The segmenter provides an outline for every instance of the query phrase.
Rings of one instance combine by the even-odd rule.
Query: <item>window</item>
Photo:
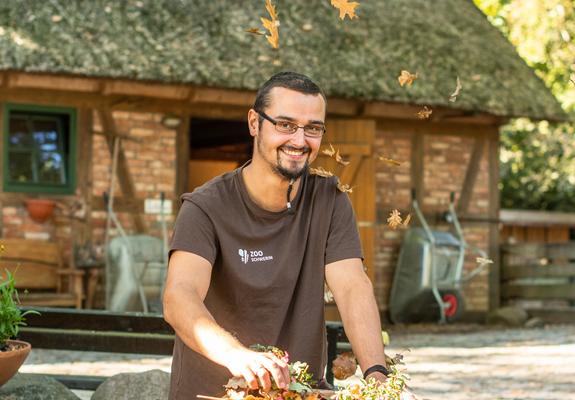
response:
[[[3,179],[5,191],[42,193],[73,194],[75,187],[75,135],[76,115],[75,110],[71,109],[22,105],[6,105],[4,116],[4,147],[3,151],[4,167]]]

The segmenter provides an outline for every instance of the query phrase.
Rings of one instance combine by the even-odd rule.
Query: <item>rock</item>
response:
[[[168,398],[170,382],[170,374],[160,370],[156,369],[140,373],[124,373],[113,376],[104,381],[92,395],[91,400],[164,400]]]
[[[0,399],[5,400],[79,400],[79,398],[64,385],[52,378],[46,376],[33,374],[21,374],[17,374],[4,385],[0,389]]]
[[[527,320],[524,325],[527,328],[540,328],[544,326],[545,325],[544,321],[540,318],[536,317],[534,317]]]
[[[486,320],[487,324],[494,325],[504,325],[514,327],[519,327],[523,326],[528,319],[528,315],[526,311],[520,307],[512,306],[506,306],[493,311],[488,314]]]

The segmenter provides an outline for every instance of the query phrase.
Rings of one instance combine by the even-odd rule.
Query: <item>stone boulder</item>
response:
[[[520,307],[514,306],[505,306],[507,307],[502,307],[488,313],[486,320],[487,324],[494,325],[503,325],[511,327],[520,327],[524,325],[527,321],[529,317],[526,311]]]
[[[33,374],[17,374],[0,388],[0,399],[5,400],[79,400],[79,398],[64,385],[52,378],[46,376]]]
[[[92,395],[91,400],[164,400],[168,398],[170,379],[170,374],[160,370],[156,369],[140,373],[124,373],[112,376],[103,382]]]

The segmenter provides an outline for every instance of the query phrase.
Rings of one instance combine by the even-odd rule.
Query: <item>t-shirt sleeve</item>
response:
[[[360,240],[355,217],[351,202],[347,194],[338,191],[336,197],[329,230],[325,256],[325,264],[345,259],[354,258],[363,258]]]
[[[199,206],[190,201],[184,201],[179,211],[175,224],[170,247],[170,256],[176,250],[181,250],[193,253],[206,259],[213,265],[215,261],[217,252],[217,239],[212,221]]]

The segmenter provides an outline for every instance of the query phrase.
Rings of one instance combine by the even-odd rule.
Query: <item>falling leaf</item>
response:
[[[394,209],[387,220],[389,226],[393,229],[397,229],[402,223],[402,219],[400,213],[397,209]]]
[[[345,352],[340,354],[334,359],[332,369],[333,374],[335,378],[339,380],[343,380],[348,378],[354,375],[357,369],[357,362],[355,357],[352,352]]]
[[[62,20],[62,16],[58,15],[53,15],[51,18],[52,22],[57,23],[61,21]]]
[[[381,161],[383,161],[396,166],[400,166],[401,164],[402,163],[393,159],[382,156],[380,156],[377,158]]]
[[[423,106],[425,107],[416,114],[419,119],[429,119],[432,113],[432,109],[431,109],[426,106]]]
[[[408,214],[408,215],[404,220],[402,224],[402,226],[403,228],[407,228],[411,219],[411,214]]]
[[[279,46],[279,33],[278,28],[280,24],[277,18],[277,14],[274,6],[272,5],[271,0],[266,0],[266,8],[271,18],[271,20],[265,18],[261,18],[261,21],[265,29],[269,31],[270,35],[266,35],[267,40],[271,44],[273,48],[277,49]]]
[[[456,101],[462,87],[459,77],[457,77],[456,86],[455,90],[450,96],[449,100],[450,102],[454,102]]]
[[[259,30],[259,28],[252,27],[252,28],[247,29],[246,32],[249,33],[257,35],[265,35],[265,33]]]
[[[477,257],[476,260],[477,263],[481,265],[492,264],[494,263],[493,260],[486,258],[481,257]]]
[[[415,80],[416,79],[418,78],[418,74],[412,74],[408,71],[406,70],[402,70],[400,75],[398,78],[399,83],[402,87],[407,84],[409,86],[411,86]]]
[[[336,152],[335,157],[336,162],[342,165],[346,166],[350,164],[350,162],[348,161],[343,160],[343,159],[339,153],[339,148]]]
[[[471,79],[475,81],[477,81],[481,80],[481,76],[480,74],[476,74],[472,76]]]
[[[337,185],[337,187],[341,192],[346,193],[352,193],[354,189],[347,184],[340,183],[342,182],[338,180]]]
[[[339,17],[342,21],[347,14],[351,20],[357,16],[355,13],[355,8],[359,6],[359,2],[351,2],[348,0],[331,0],[331,5],[339,10]]]
[[[322,150],[322,153],[330,157],[331,157],[335,154],[336,150],[334,149],[332,144],[330,142],[330,149],[326,149]]]
[[[314,175],[317,175],[323,177],[329,177],[333,176],[333,173],[324,169],[324,168],[320,166],[321,167],[315,168],[311,168],[310,166],[310,173]]]

